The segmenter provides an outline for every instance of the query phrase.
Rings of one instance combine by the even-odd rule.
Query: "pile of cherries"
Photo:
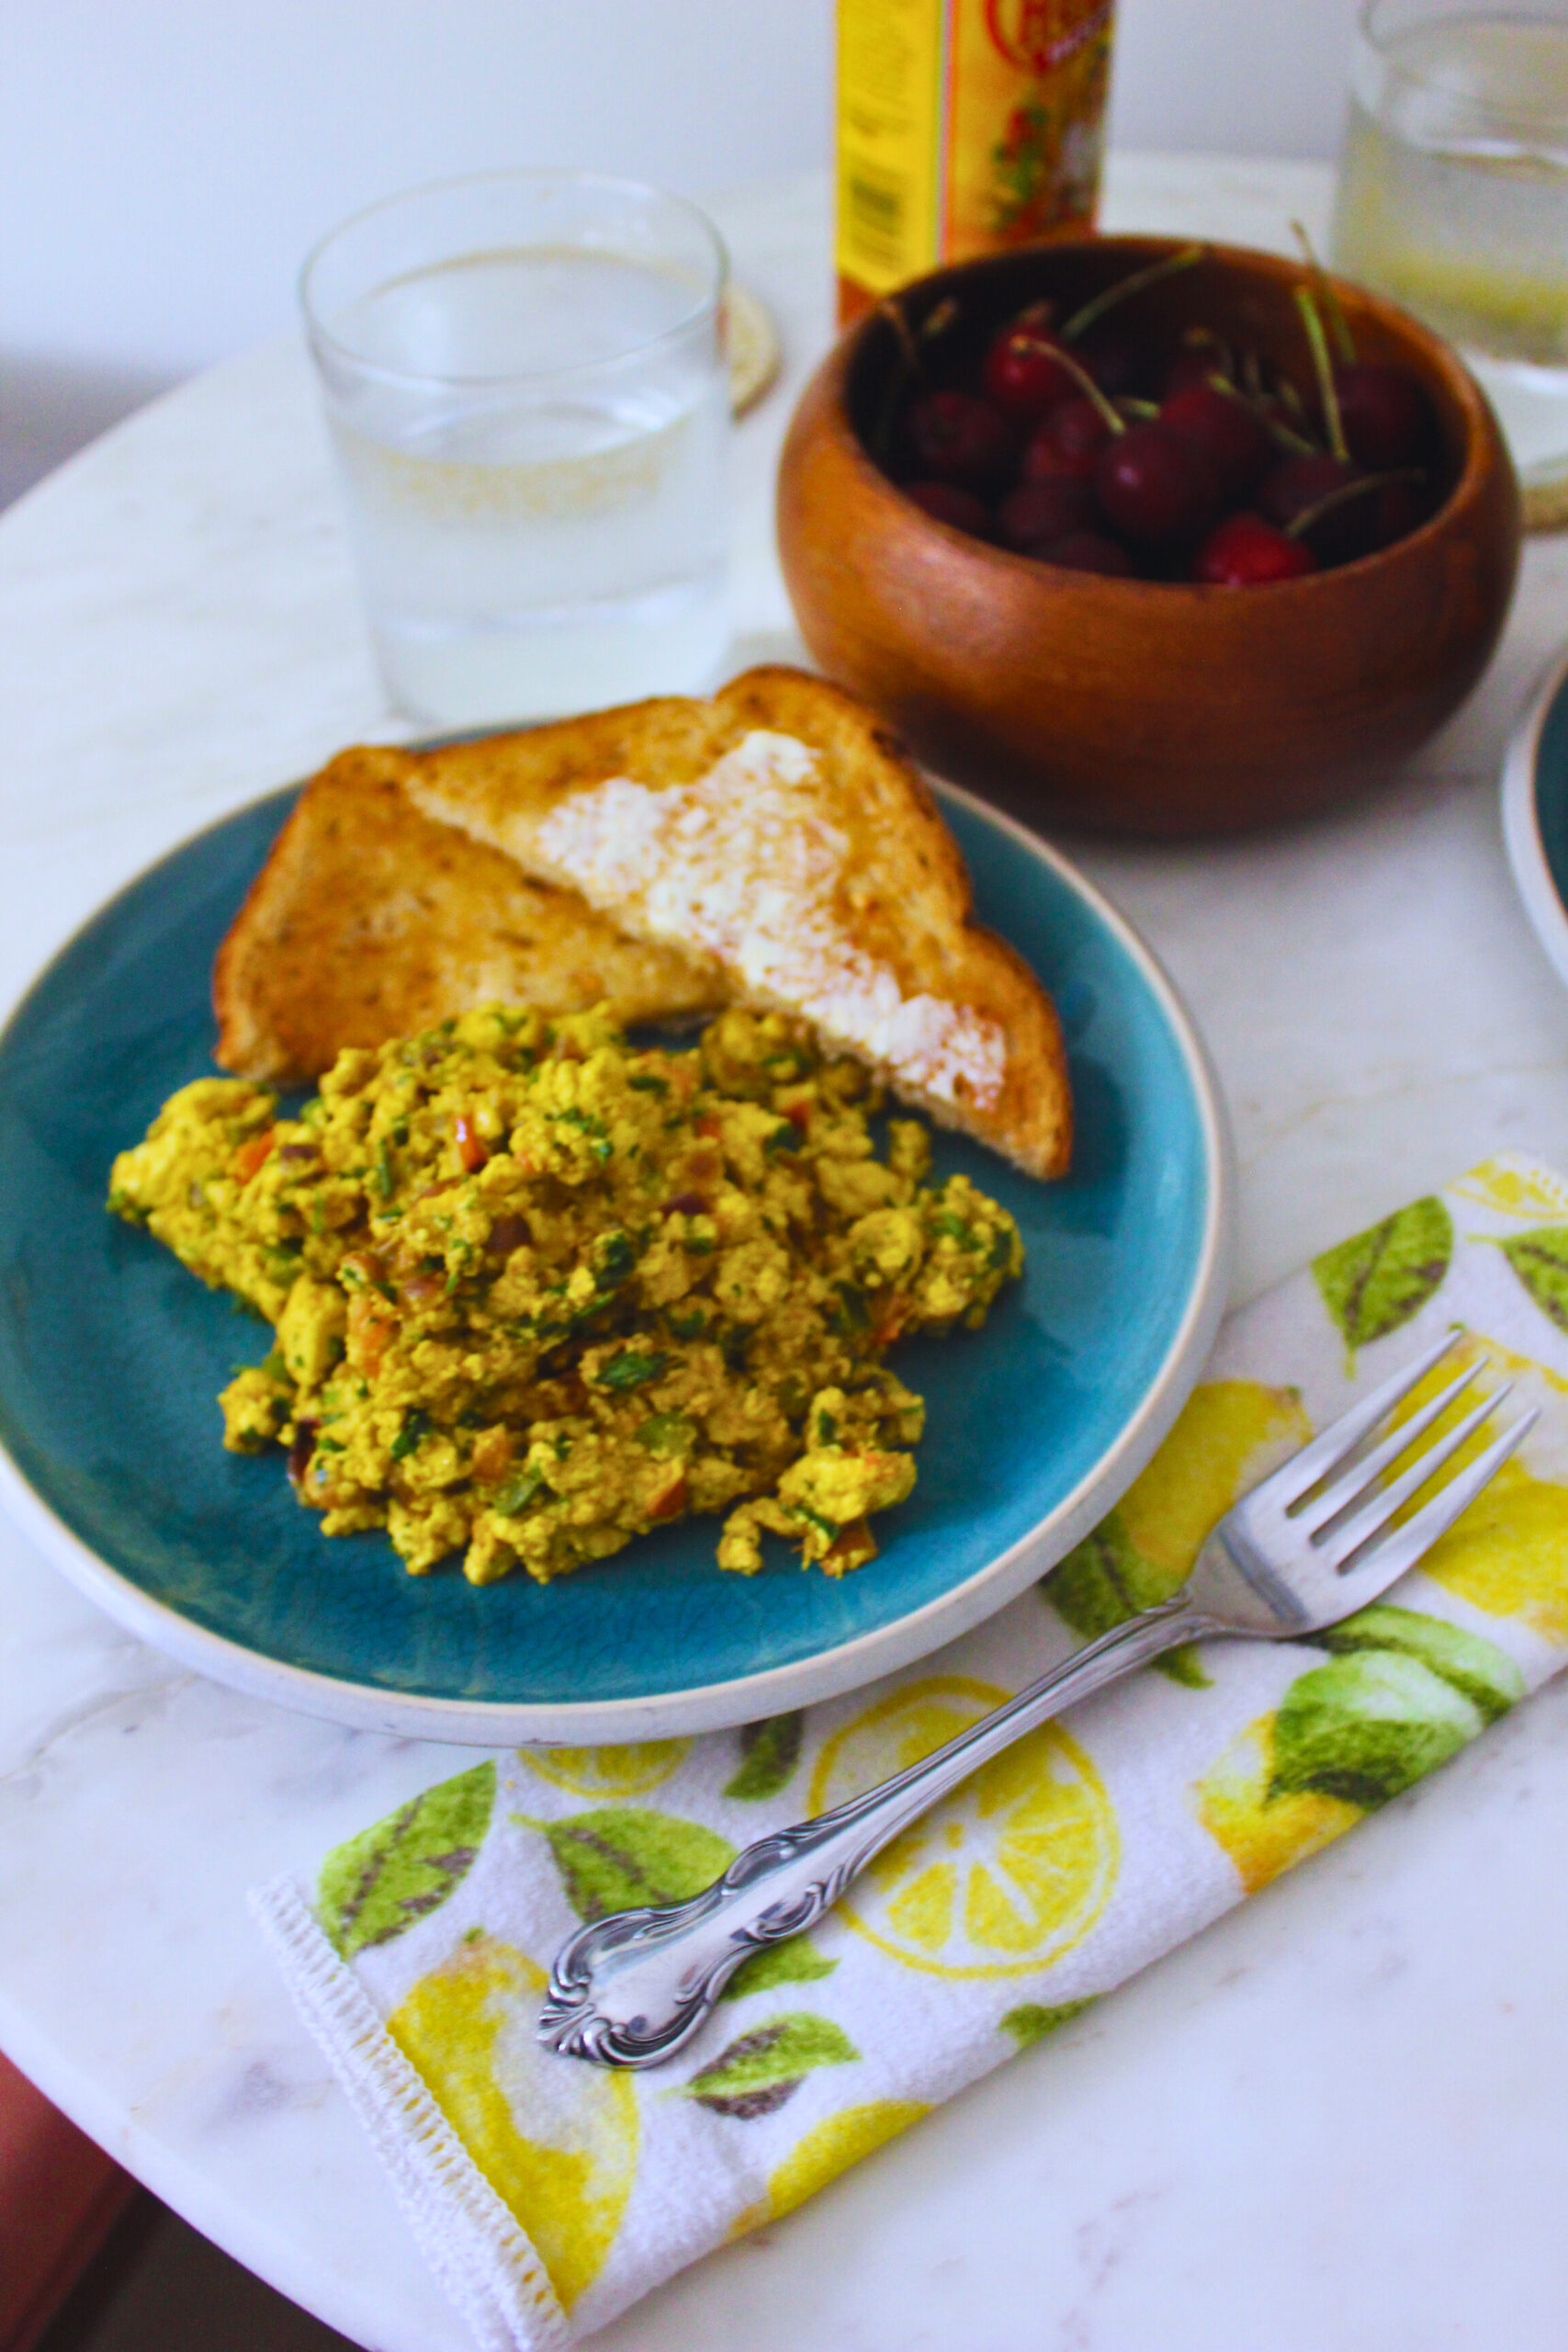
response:
[[[1254,588],[1352,561],[1410,533],[1436,504],[1439,446],[1436,416],[1420,380],[1402,367],[1359,361],[1332,288],[1316,270],[1294,292],[1313,372],[1305,388],[1197,322],[1171,346],[1132,330],[1127,308],[1146,287],[1207,257],[1193,246],[1112,286],[1058,325],[1048,302],[1032,302],[995,333],[975,368],[960,368],[960,307],[950,299],[912,330],[895,303],[885,307],[900,345],[873,451],[908,497],[945,525],[1052,565],[1114,576]]]

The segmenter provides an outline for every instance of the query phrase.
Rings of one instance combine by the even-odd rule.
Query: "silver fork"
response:
[[[558,2052],[626,2069],[653,2066],[671,2057],[700,2030],[729,1976],[753,1952],[810,1928],[878,1851],[976,1770],[1052,1715],[1170,1648],[1197,1637],[1302,1638],[1369,1605],[1422,1557],[1483,1489],[1539,1418],[1530,1408],[1399,1528],[1383,1534],[1392,1518],[1480,1428],[1509,1391],[1500,1386],[1387,1483],[1377,1483],[1458,1398],[1481,1367],[1474,1363],[1364,1453],[1357,1451],[1460,1337],[1452,1330],[1374,1390],[1235,1504],[1209,1533],[1184,1590],[1122,1623],[901,1774],[813,1819],[757,1839],[705,1891],[678,1905],[628,1909],[584,1925],[558,1954],[536,2030]]]

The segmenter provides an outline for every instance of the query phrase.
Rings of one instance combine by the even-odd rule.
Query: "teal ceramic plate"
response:
[[[1560,978],[1568,982],[1568,655],[1556,660],[1512,738],[1504,768],[1503,807],[1506,844],[1516,883],[1533,929]]]
[[[980,1332],[896,1351],[897,1371],[929,1400],[915,1498],[878,1521],[881,1556],[840,1581],[802,1571],[784,1548],[752,1578],[718,1571],[714,1521],[679,1524],[546,1589],[520,1577],[478,1591],[453,1567],[411,1579],[379,1533],[329,1541],[293,1499],[279,1458],[225,1454],[215,1398],[237,1362],[259,1360],[270,1335],[191,1277],[157,1244],[104,1214],[108,1166],[177,1085],[210,1070],[212,956],[290,802],[283,794],[242,811],[174,852],[104,908],[46,969],[0,1039],[0,1435],[7,1504],[42,1550],[118,1621],[190,1666],[243,1690],[356,1726],[468,1743],[633,1740],[753,1720],[853,1686],[928,1653],[999,1608],[1043,1573],[1106,1510],[1153,1452],[1201,1368],[1223,1302],[1229,1214],[1224,1125],[1201,1046],[1168,980],[1130,929],[1061,858],[981,804],[948,791],[943,803],[973,873],[979,914],[1030,957],[1060,1008],[1071,1053],[1078,1137],[1071,1179],[1043,1186],[961,1139],[938,1138],[939,1169],[964,1168],[1008,1204],[1024,1231],[1028,1272]]]

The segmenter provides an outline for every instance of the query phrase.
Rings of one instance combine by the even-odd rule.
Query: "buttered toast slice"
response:
[[[404,792],[411,755],[391,747],[345,750],[307,786],[220,950],[213,976],[220,1066],[240,1075],[276,1083],[317,1077],[345,1046],[372,1046],[491,1001],[525,1001],[553,1014],[581,1011],[605,999],[626,1023],[684,1016],[719,1007],[729,994],[713,962],[628,937],[574,892],[529,876],[512,857],[422,813]]]
[[[875,1068],[902,1100],[999,1149],[1038,1177],[1063,1173],[1069,1160],[1072,1114],[1064,1049],[1054,1007],[1021,957],[971,919],[971,889],[962,857],[919,773],[877,716],[850,695],[804,673],[771,666],[743,673],[710,701],[663,698],[411,756],[405,788],[422,811],[509,855],[537,877],[574,889],[626,932],[651,944],[681,944],[715,958],[739,1001],[807,1016],[825,1040]]]

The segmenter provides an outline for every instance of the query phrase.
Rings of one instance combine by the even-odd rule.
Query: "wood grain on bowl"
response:
[[[978,541],[922,512],[867,453],[898,345],[876,314],[843,336],[802,395],[785,445],[778,481],[778,533],[784,576],[803,636],[824,670],[886,711],[927,763],[1035,820],[1153,836],[1216,832],[1293,819],[1382,781],[1448,718],[1478,681],[1498,639],[1514,588],[1519,534],[1517,487],[1493,413],[1461,361],[1437,338],[1391,304],[1336,280],[1361,357],[1404,365],[1425,385],[1439,422],[1446,496],[1408,537],[1344,567],[1256,590],[1109,578],[1056,569]],[[1064,310],[1171,251],[1174,239],[1125,237],[1077,241],[957,266],[921,280],[898,298],[914,326],[950,296],[976,348],[1022,304],[1046,295]],[[1138,324],[1170,336],[1195,319],[1307,380],[1301,322],[1292,301],[1301,266],[1243,248],[1213,247],[1207,261],[1138,297]]]

